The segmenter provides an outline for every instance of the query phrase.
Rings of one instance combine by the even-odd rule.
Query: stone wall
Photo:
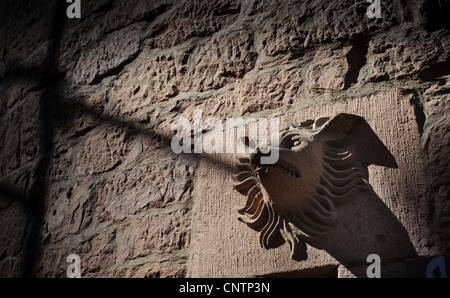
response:
[[[196,220],[196,209],[209,181],[216,181],[210,173],[228,173],[231,169],[219,160],[200,154],[174,154],[169,144],[174,134],[169,125],[178,117],[192,118],[193,110],[202,110],[204,117],[213,116],[222,120],[233,117],[311,117],[300,113],[365,97],[366,105],[376,107],[391,93],[406,99],[412,111],[404,122],[400,116],[391,131],[411,122],[420,141],[410,156],[407,144],[399,155],[410,166],[405,170],[415,171],[417,154],[421,161],[420,182],[425,194],[412,207],[399,211],[394,194],[383,201],[397,217],[419,218],[416,222],[398,218],[412,240],[417,255],[433,255],[450,251],[450,60],[449,1],[381,1],[381,18],[367,18],[366,11],[369,3],[358,1],[183,0],[129,1],[113,0],[81,1],[81,19],[67,19],[65,1],[5,1],[0,4],[0,224],[0,277],[66,277],[67,255],[78,254],[81,259],[81,276],[86,277],[183,277],[192,274],[191,262],[197,262],[195,234],[200,223]],[[226,247],[225,257],[240,256],[239,248]],[[425,229],[428,233],[422,242],[415,233]],[[406,193],[418,185],[401,184]],[[341,276],[347,276],[349,268],[340,267]],[[385,269],[396,275],[395,265]],[[405,255],[400,255],[394,262],[404,261]],[[205,162],[215,171],[205,171]]]

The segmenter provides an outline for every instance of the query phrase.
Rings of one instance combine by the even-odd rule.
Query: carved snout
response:
[[[252,165],[260,166],[260,165],[264,164],[261,159],[262,157],[266,157],[267,158],[271,156],[272,152],[272,148],[268,147],[258,147],[255,153],[250,153],[250,160]]]

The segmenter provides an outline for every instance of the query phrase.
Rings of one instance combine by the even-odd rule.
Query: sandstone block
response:
[[[90,210],[91,200],[91,185],[87,182],[78,182],[74,183],[67,183],[66,185],[56,186],[50,189],[49,194],[46,200],[48,206],[44,216],[44,233],[43,238],[47,240],[51,243],[55,243],[64,239],[68,236],[76,234],[88,227],[92,219],[92,215]]]
[[[17,113],[10,113],[3,119],[2,124],[0,130],[0,173],[2,177],[7,174],[9,170],[13,169],[19,166],[20,162],[20,137],[19,128],[18,117]]]
[[[118,73],[127,64],[136,57],[140,50],[140,30],[138,26],[131,26],[119,31],[114,32],[107,36],[95,45],[93,45],[87,50],[82,52],[74,71],[73,76],[75,84],[96,84],[106,77]]]
[[[346,78],[350,69],[350,65],[347,56],[352,47],[345,47],[337,49],[324,49],[322,48],[317,51],[312,65],[309,70],[308,77],[308,89],[313,96],[325,93],[334,93],[345,89],[348,85]]]
[[[356,2],[348,0],[330,2],[318,1],[309,3],[298,1],[256,1],[250,14],[259,14],[255,20],[255,28],[257,28],[257,42],[260,55],[270,59],[281,58],[295,59],[304,55],[307,50],[313,45],[346,40],[353,40],[360,42],[361,36],[370,34],[374,31],[387,29],[398,23],[396,17],[397,13],[393,3],[383,3],[383,19],[370,19],[365,15],[369,4],[364,2]]]
[[[198,0],[190,0],[178,4],[175,9],[170,12],[169,15],[157,22],[150,31],[150,37],[147,43],[152,48],[166,48],[180,44],[194,37],[204,37],[225,29],[237,20],[240,10],[240,1],[232,0],[223,0],[206,2]]]
[[[371,189],[342,204],[336,203],[337,221],[330,233],[307,247],[308,258],[304,261],[298,262],[290,259],[290,248],[286,245],[267,250],[259,246],[257,232],[237,220],[236,204],[243,206],[246,198],[234,190],[229,179],[231,174],[227,167],[222,168],[202,160],[197,173],[198,181],[198,189],[195,206],[192,246],[188,276],[197,277],[236,277],[263,276],[276,273],[303,271],[318,267],[343,265],[349,268],[351,264],[366,262],[367,255],[377,253],[383,261],[394,262],[429,252],[431,241],[428,229],[429,210],[426,196],[425,161],[421,147],[420,135],[415,118],[414,107],[410,105],[411,97],[398,91],[390,91],[364,98],[358,98],[345,102],[322,106],[314,106],[281,116],[280,124],[301,122],[306,119],[315,119],[322,116],[332,116],[343,112],[363,116],[381,141],[395,158],[398,168],[390,168],[377,165],[368,166],[368,179]],[[233,156],[221,155],[217,157],[222,164],[232,164]],[[379,164],[374,155],[375,164]]]
[[[46,247],[43,252],[42,257],[37,275],[40,278],[63,278],[67,277],[67,269],[70,264],[66,260],[68,256],[75,253],[75,249],[73,247],[63,248],[56,248]]]
[[[144,54],[133,63],[133,68],[119,77],[113,84],[109,105],[106,109],[114,115],[129,115],[143,108],[152,104],[167,100],[183,92],[187,91],[187,59],[189,58],[190,48],[183,48],[169,53],[153,56],[148,53],[148,56]]]
[[[226,85],[234,82],[238,79],[243,78],[245,74],[254,68],[258,56],[254,48],[254,35],[245,30],[234,30],[213,37],[203,45],[198,47],[193,53],[193,60],[189,71],[189,75],[193,80],[191,84],[193,89],[200,92],[213,89],[220,89]]]
[[[0,138],[3,142],[0,146],[0,157],[1,161],[0,168],[0,175],[5,175],[9,170],[14,169],[31,161],[36,159],[39,153],[41,146],[41,114],[40,106],[41,98],[41,93],[37,92],[29,94],[27,101],[6,115],[0,133]]]
[[[185,202],[191,199],[193,172],[192,167],[182,160],[178,160],[167,159],[162,156],[154,153],[151,161],[145,164],[141,162],[139,166],[111,177],[107,179],[97,191],[97,215],[100,222],[109,220],[120,221],[152,208],[162,208],[166,207],[173,202]]]
[[[184,278],[186,274],[186,264],[182,264],[175,262],[168,261],[161,263],[148,263],[137,266],[121,269],[113,273],[114,278]]]
[[[115,3],[106,16],[106,31],[108,32],[123,28],[135,22],[142,21],[151,22],[159,16],[171,8],[174,2],[170,0],[147,1],[143,0],[133,0],[131,1],[120,1]]]
[[[169,104],[153,111],[152,116],[156,123],[154,127],[155,132],[159,135],[170,145],[171,138],[175,135],[175,131],[171,129],[172,123],[176,123],[176,119],[184,118],[188,120],[191,124],[194,124],[194,115],[195,111],[201,111],[202,115],[202,127],[196,127],[192,125],[192,129],[203,130],[208,130],[214,127],[213,119],[218,119],[224,124],[226,119],[233,116],[235,108],[235,99],[233,95],[229,93],[225,93],[221,94],[217,94],[204,97],[194,97],[187,100]]]
[[[97,275],[116,264],[117,255],[116,230],[107,230],[92,237],[81,244],[78,254],[79,254],[81,261],[81,272],[82,276],[97,276]]]
[[[392,30],[374,37],[369,43],[368,54],[368,63],[370,67],[369,73],[365,80],[370,81],[376,81],[393,79],[414,78],[420,77],[428,79],[434,75],[432,70],[438,70],[441,64],[449,63],[450,59],[448,49],[450,45],[450,34],[444,31],[428,32],[410,27],[407,27],[402,30]]]
[[[6,209],[0,211],[0,223],[2,227],[0,234],[0,259],[2,260],[8,257],[15,257],[21,250],[25,235],[27,222],[27,215],[25,211],[20,203],[14,203]]]
[[[102,19],[99,17],[91,16],[93,17],[84,17],[74,22],[69,22],[64,34],[61,38],[58,58],[57,63],[58,69],[62,72],[70,70],[73,71],[76,65],[82,51],[82,49],[92,47],[100,41],[105,35],[105,25]],[[82,63],[90,63],[86,61]],[[78,78],[78,80],[82,80],[82,78]]]
[[[50,33],[53,29],[52,19],[54,15],[55,3],[38,3],[34,2],[22,3],[11,1],[2,3],[0,20],[1,18],[4,25],[0,31],[2,35],[2,44],[0,47],[5,47],[4,55],[2,59],[5,63],[6,69],[12,71],[21,70],[21,74],[25,76],[30,76],[28,67],[31,66],[35,72],[37,68],[45,66],[48,61],[36,59],[35,53],[42,51],[42,45],[47,44],[50,38]],[[35,78],[39,78],[39,75],[45,75],[45,73],[38,73]],[[27,63],[32,60],[39,63]]]
[[[165,254],[174,252],[189,247],[191,215],[189,210],[180,210],[171,213],[149,214],[131,222],[127,225],[123,226],[120,231],[121,237],[121,247],[119,251],[119,259],[121,262],[151,255]]]
[[[433,85],[425,91],[424,95],[425,99],[424,106],[424,111],[426,115],[426,120],[423,127],[422,141],[428,154],[428,166],[431,172],[432,186],[436,192],[441,185],[450,185],[450,161],[447,157],[450,153],[449,149],[450,139],[450,120],[449,116],[450,108],[450,102],[448,95],[450,92],[450,79],[445,79]]]
[[[30,55],[22,60],[19,65],[14,65],[9,69],[10,73],[5,77],[4,84],[4,90],[2,90],[2,99],[1,100],[8,109],[16,103],[23,99],[33,90],[38,90],[47,82],[49,78],[48,65],[51,64],[50,54],[53,46],[48,42],[44,42],[38,45]]]
[[[20,120],[19,119],[20,127],[20,162],[23,164],[36,159],[41,152],[43,132],[42,117],[44,117],[42,110],[42,95],[41,91],[36,93],[31,93],[27,98],[27,102],[18,109]]]
[[[244,79],[238,88],[239,96],[239,102],[241,109],[241,116],[250,113],[257,112],[268,109],[272,109],[291,104],[297,99],[302,88],[303,81],[301,68],[297,66],[292,66],[288,68],[279,70],[272,70],[264,72],[255,76],[252,76]]]
[[[115,265],[117,249],[116,240],[116,230],[103,230],[101,233],[92,235],[84,239],[79,240],[71,239],[66,239],[58,246],[47,246],[44,250],[37,276],[48,278],[66,278],[68,266],[72,264],[66,260],[69,255],[75,254],[80,257],[80,270],[81,277],[91,277],[106,276],[111,267]]]
[[[0,179],[0,185],[1,189],[0,194],[0,211],[5,209],[15,202],[21,201],[28,194],[30,185],[34,185],[33,184],[35,180],[32,174],[34,170],[34,165],[28,165],[15,170]]]
[[[65,180],[69,178],[73,175],[74,158],[73,149],[71,146],[57,145],[54,152],[49,169],[49,177],[51,182],[57,182]]]
[[[102,173],[111,170],[121,164],[131,149],[131,141],[124,128],[116,127],[107,127],[92,132],[86,136],[77,153],[76,158],[76,168],[79,174],[89,174]]]
[[[450,245],[450,188],[447,184],[447,186],[442,186],[439,190],[435,197],[437,218],[438,222],[438,233],[439,237],[440,245],[438,249],[442,252],[445,252],[447,247]]]

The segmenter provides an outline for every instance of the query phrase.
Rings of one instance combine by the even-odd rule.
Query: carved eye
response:
[[[290,149],[294,150],[299,149],[301,146],[302,142],[300,136],[296,136],[292,138],[293,144],[292,148]]]
[[[300,147],[302,143],[300,135],[296,134],[292,133],[294,134],[288,134],[283,137],[279,145],[282,148],[288,149],[292,149],[294,150]]]

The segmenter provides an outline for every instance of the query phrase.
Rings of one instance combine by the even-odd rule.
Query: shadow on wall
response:
[[[361,271],[361,267],[368,267],[369,263],[363,263],[370,254],[376,254],[380,256],[382,268],[390,263],[400,262],[408,258],[418,256],[405,228],[402,224],[372,188],[359,194],[347,202],[340,204],[336,204],[336,210],[339,218],[335,226],[328,235],[316,242],[311,244],[314,248],[322,249],[326,251],[357,277],[367,277],[365,269]],[[354,129],[349,136],[356,153],[356,162],[364,171],[365,179],[369,181],[367,166],[374,165],[392,168],[399,168],[393,156],[374,132],[366,121],[364,121]],[[400,268],[399,276],[405,274],[406,267]]]

